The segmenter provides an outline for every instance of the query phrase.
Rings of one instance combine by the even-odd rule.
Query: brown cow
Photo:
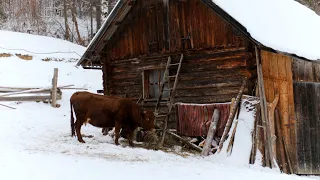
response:
[[[133,139],[133,132],[137,127],[141,127],[146,130],[149,131],[154,129],[154,115],[152,111],[142,111],[138,105],[137,105],[129,99],[116,97],[118,98],[95,94],[88,92],[81,91],[73,94],[70,99],[71,117],[71,135],[74,136],[76,130],[78,141],[84,143],[80,130],[83,123],[89,123],[94,126],[102,128],[109,127],[115,127],[115,144],[119,146],[118,140],[120,135],[119,132],[121,128],[126,130],[130,146],[133,146],[132,137]],[[73,111],[74,111],[76,118],[76,122],[74,122]]]

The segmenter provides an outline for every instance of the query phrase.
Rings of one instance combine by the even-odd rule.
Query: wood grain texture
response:
[[[296,68],[292,64],[292,58],[279,54],[269,52],[265,51],[261,51],[261,55],[265,90],[266,94],[266,98],[269,103],[273,101],[275,94],[279,93],[279,101],[278,106],[281,123],[282,125],[281,129],[284,136],[285,143],[287,144],[290,157],[293,165],[296,170],[297,159],[296,158],[296,138],[295,134],[296,130],[295,125],[295,117],[293,95],[293,91],[292,68]]]

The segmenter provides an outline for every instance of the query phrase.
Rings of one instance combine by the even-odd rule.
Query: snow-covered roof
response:
[[[217,5],[231,16],[243,26],[246,28],[251,37],[265,46],[275,50],[303,57],[312,60],[320,60],[320,17],[313,11],[293,0],[211,0]]]

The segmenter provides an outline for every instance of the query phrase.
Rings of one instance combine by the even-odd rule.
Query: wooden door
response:
[[[297,166],[298,174],[320,174],[320,116],[320,83],[310,82],[294,82],[294,90],[295,108],[297,124],[296,129],[297,127]]]

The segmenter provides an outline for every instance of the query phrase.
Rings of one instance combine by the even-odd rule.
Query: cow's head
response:
[[[141,125],[143,129],[148,130],[146,131],[153,130],[155,127],[154,123],[155,121],[155,117],[153,111],[149,110],[145,110],[141,112],[141,116],[142,120]]]

